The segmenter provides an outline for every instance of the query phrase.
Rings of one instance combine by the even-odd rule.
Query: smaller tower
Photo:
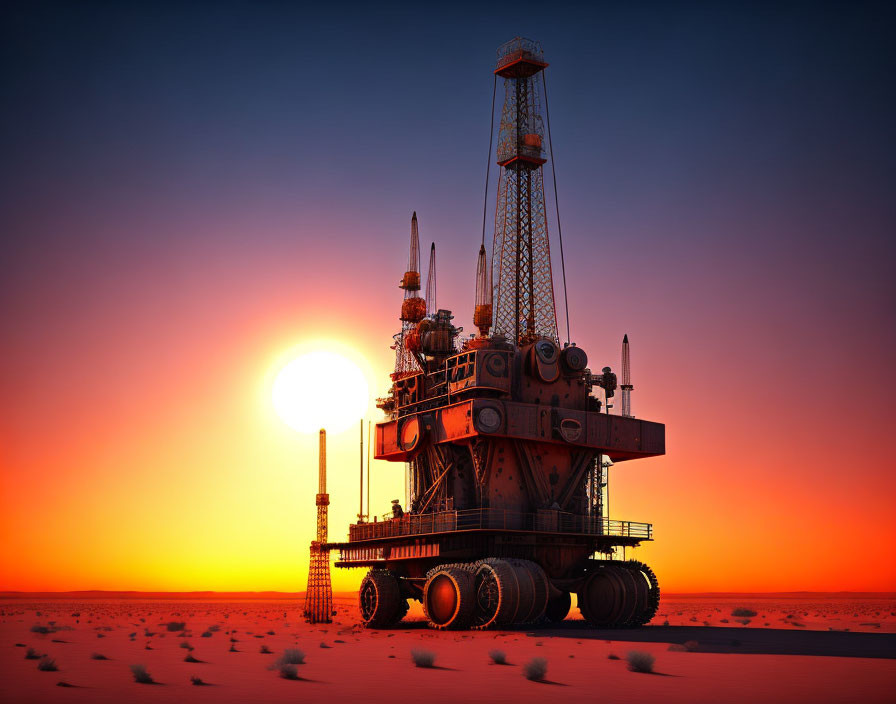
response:
[[[416,326],[426,316],[426,302],[418,296],[421,286],[418,226],[416,213],[414,211],[411,222],[410,250],[407,269],[399,284],[404,293],[400,317],[402,325],[401,332],[394,337],[395,343],[393,347],[396,351],[396,360],[393,380],[407,376],[417,371],[419,367],[412,351],[408,345],[408,338]]]
[[[437,300],[436,275],[436,250],[435,245],[433,242],[431,246],[428,273],[426,291],[426,312],[427,316],[432,316],[438,311]]]
[[[480,337],[487,337],[492,323],[493,305],[493,293],[491,281],[491,272],[488,266],[485,247],[481,244],[477,260],[475,295],[474,324],[479,330]]]
[[[622,381],[621,385],[622,403],[622,410],[621,412],[624,417],[633,417],[631,411],[631,393],[633,386],[631,383],[630,358],[629,343],[626,333],[623,338],[622,349]]]
[[[319,491],[316,496],[317,514],[317,539],[311,543],[308,581],[305,598],[304,617],[310,623],[327,623],[331,622],[333,600],[330,576],[329,551],[323,547],[327,543],[328,533],[327,517],[329,501],[329,496],[326,489],[326,431],[321,428],[319,444]]]

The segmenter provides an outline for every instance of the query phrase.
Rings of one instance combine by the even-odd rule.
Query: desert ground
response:
[[[334,623],[310,626],[301,620],[301,598],[240,598],[64,598],[18,594],[0,598],[0,701],[11,704],[34,702],[345,702],[416,701],[456,703],[467,701],[508,702],[544,701],[645,703],[758,702],[894,702],[896,693],[896,595],[667,595],[651,625],[635,630],[599,631],[586,628],[575,607],[561,627],[479,632],[438,632],[425,627],[420,606],[415,603],[406,621],[393,630],[367,630],[359,627],[354,594],[336,594]],[[629,660],[631,652],[653,655],[653,672],[632,671]],[[538,657],[547,663],[540,680],[526,679],[527,666]],[[278,665],[288,648],[302,650],[302,662],[284,668]],[[138,683],[131,668],[141,664],[153,683]],[[412,651],[435,658],[431,667],[417,667]],[[495,664],[491,652],[503,652],[506,664]]]

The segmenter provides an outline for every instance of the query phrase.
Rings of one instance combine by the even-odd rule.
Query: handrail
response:
[[[523,513],[491,508],[482,508],[418,514],[410,513],[397,518],[389,518],[371,523],[354,524],[349,527],[349,542],[394,537],[422,535],[455,531],[491,529],[583,534],[613,537],[622,537],[648,540],[652,539],[652,524],[588,516],[553,510],[546,510],[536,513]]]

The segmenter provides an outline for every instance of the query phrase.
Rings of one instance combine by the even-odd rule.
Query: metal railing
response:
[[[406,514],[399,518],[388,518],[380,522],[349,525],[349,542],[391,537],[410,536],[459,531],[491,529],[567,533],[629,538],[644,540],[652,539],[652,524],[592,517],[552,510],[546,510],[535,513],[519,513],[501,509],[483,508],[419,514]]]

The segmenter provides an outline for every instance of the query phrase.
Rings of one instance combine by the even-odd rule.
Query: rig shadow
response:
[[[765,628],[743,628],[700,626],[648,626],[632,629],[592,629],[582,622],[573,621],[533,631],[527,634],[533,637],[551,637],[605,640],[617,642],[683,644],[688,641],[696,641],[698,645],[690,648],[691,652],[821,656],[896,659],[896,634],[831,631],[799,631]]]

